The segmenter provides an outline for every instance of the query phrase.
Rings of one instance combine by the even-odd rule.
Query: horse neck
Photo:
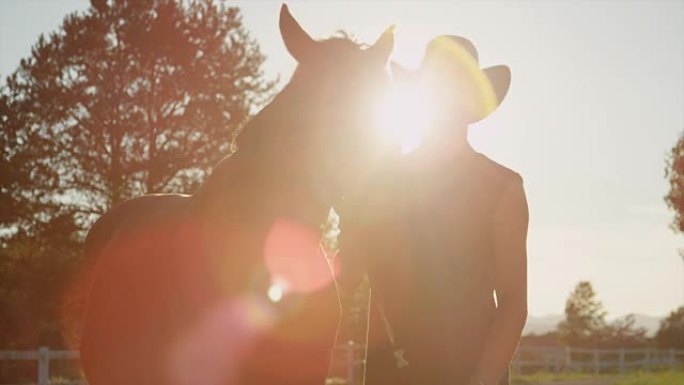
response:
[[[248,123],[238,137],[238,152],[219,162],[210,176],[195,195],[195,200],[208,211],[221,215],[236,214],[244,210],[262,210],[276,216],[280,211],[291,211],[302,202],[294,202],[303,198],[301,189],[311,184],[304,178],[298,167],[290,161],[297,150],[292,139],[293,133],[305,131],[311,123],[302,119],[307,114],[298,114],[291,107],[293,101],[301,103],[305,96],[301,88],[291,83],[267,106]],[[299,186],[300,192],[292,191]]]

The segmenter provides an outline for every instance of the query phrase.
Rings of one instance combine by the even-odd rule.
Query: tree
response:
[[[60,207],[54,206],[47,207],[43,196],[50,186],[57,186],[59,181],[56,174],[52,173],[45,157],[38,155],[44,146],[40,138],[32,138],[30,145],[27,140],[27,133],[20,120],[21,111],[15,110],[16,103],[12,103],[9,95],[1,92],[0,97],[0,158],[0,245],[3,249],[7,247],[7,239],[20,230],[29,232],[34,219],[43,218],[42,222],[53,216]]]
[[[78,267],[79,255],[78,228],[69,214],[62,214],[45,223],[41,223],[40,228],[35,229],[35,236],[22,233],[15,236],[7,247],[0,251],[0,344],[3,348],[33,349],[40,345],[58,347],[62,345],[62,330],[58,317],[64,308],[61,294]]]
[[[566,302],[565,311],[565,319],[559,323],[557,328],[560,341],[567,345],[576,346],[596,346],[600,343],[602,334],[606,327],[606,314],[601,303],[596,298],[596,294],[590,282],[588,281],[581,281],[577,285]]]
[[[57,31],[39,38],[30,54],[8,78],[0,90],[0,282],[0,346],[21,345],[32,348],[39,344],[56,344],[59,339],[58,316],[61,290],[80,264],[80,241],[92,220],[118,202],[137,195],[162,192],[192,192],[215,163],[233,151],[233,140],[240,127],[272,94],[274,82],[265,80],[261,68],[264,58],[257,44],[243,27],[239,10],[211,0],[174,1],[170,0],[92,0],[90,9],[68,15]],[[31,325],[46,324],[30,336],[20,337],[23,315],[31,317]]]
[[[621,347],[642,347],[648,345],[647,330],[636,326],[636,320],[633,314],[617,319],[611,323],[606,322],[606,313],[601,302],[597,300],[597,295],[589,281],[581,281],[577,285],[566,302],[565,313],[565,319],[558,324],[556,331],[560,341],[568,346],[614,348]]]
[[[14,194],[48,206],[68,206],[76,213],[79,223],[85,223],[121,200],[146,193],[171,192],[191,192],[210,168],[221,158],[231,153],[233,136],[251,113],[265,101],[274,83],[263,81],[261,68],[264,58],[255,42],[243,28],[238,8],[217,5],[211,0],[180,2],[168,0],[124,1],[93,1],[87,12],[68,15],[59,30],[48,37],[41,36],[28,59],[22,60],[18,69],[8,79],[2,93],[7,107],[3,109],[4,162],[13,167],[28,157],[33,164],[43,166],[30,170],[31,185]]]
[[[656,345],[661,348],[669,348],[684,349],[684,306],[672,311],[665,319],[661,321],[659,328],[655,336]]]
[[[684,134],[682,134],[675,145],[671,150],[667,160],[665,172],[670,184],[670,189],[665,198],[667,205],[674,211],[675,215],[672,225],[674,230],[684,233]]]
[[[605,348],[633,348],[644,347],[648,345],[649,341],[646,335],[647,331],[645,328],[636,326],[636,320],[633,314],[628,315],[618,319],[609,324],[604,328],[600,344]]]

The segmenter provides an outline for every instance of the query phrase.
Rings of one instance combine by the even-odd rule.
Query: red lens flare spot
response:
[[[320,234],[313,230],[291,220],[285,219],[279,219],[272,226],[264,243],[264,261],[270,275],[271,283],[269,290],[269,298],[276,303],[284,296],[291,292],[296,293],[305,293],[319,290],[334,282],[334,273],[320,245]]]
[[[210,384],[218,384],[235,383],[241,374],[241,368],[249,358],[250,351],[256,342],[273,324],[273,315],[267,304],[258,299],[245,296],[221,303],[204,314],[193,327],[188,330],[183,337],[179,339],[170,353],[167,363],[168,377],[173,385]]]

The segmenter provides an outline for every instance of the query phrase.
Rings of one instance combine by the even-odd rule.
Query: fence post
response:
[[[625,350],[624,348],[620,348],[619,355],[619,372],[622,373],[625,371]]]
[[[568,371],[572,369],[571,366],[572,365],[571,348],[568,346],[566,346],[565,349],[565,371]]]
[[[675,350],[674,348],[670,348],[669,351],[668,363],[670,368],[675,368],[676,366]]]
[[[40,347],[38,350],[39,357],[38,360],[38,385],[49,385],[49,363],[50,359],[49,354],[49,348],[45,347]]]
[[[648,348],[646,350],[646,364],[645,366],[649,369],[650,369],[652,365],[651,356],[651,350],[652,349]]]
[[[597,374],[600,372],[600,366],[599,368],[600,363],[599,358],[599,351],[595,348],[593,348],[593,361],[594,373]]]

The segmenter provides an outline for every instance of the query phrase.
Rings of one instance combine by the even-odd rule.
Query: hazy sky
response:
[[[591,280],[609,312],[614,316],[634,312],[662,316],[684,301],[684,266],[677,250],[684,247],[684,237],[674,234],[668,227],[672,216],[662,201],[668,187],[664,176],[665,156],[684,127],[684,1],[539,1],[387,2],[290,2],[292,13],[312,36],[325,37],[341,28],[354,34],[362,41],[373,42],[389,24],[396,24],[397,42],[394,59],[410,66],[418,63],[425,43],[433,36],[446,33],[466,36],[477,45],[482,65],[508,64],[514,74],[509,94],[497,113],[471,129],[471,141],[478,150],[523,174],[530,206],[529,263],[530,314],[562,313],[566,297],[579,280]],[[55,30],[66,13],[87,8],[85,0],[0,0],[0,74],[4,79],[28,53],[40,33]],[[243,8],[244,22],[268,57],[265,67],[268,76],[289,79],[295,64],[283,47],[277,27],[279,1],[237,2]]]

